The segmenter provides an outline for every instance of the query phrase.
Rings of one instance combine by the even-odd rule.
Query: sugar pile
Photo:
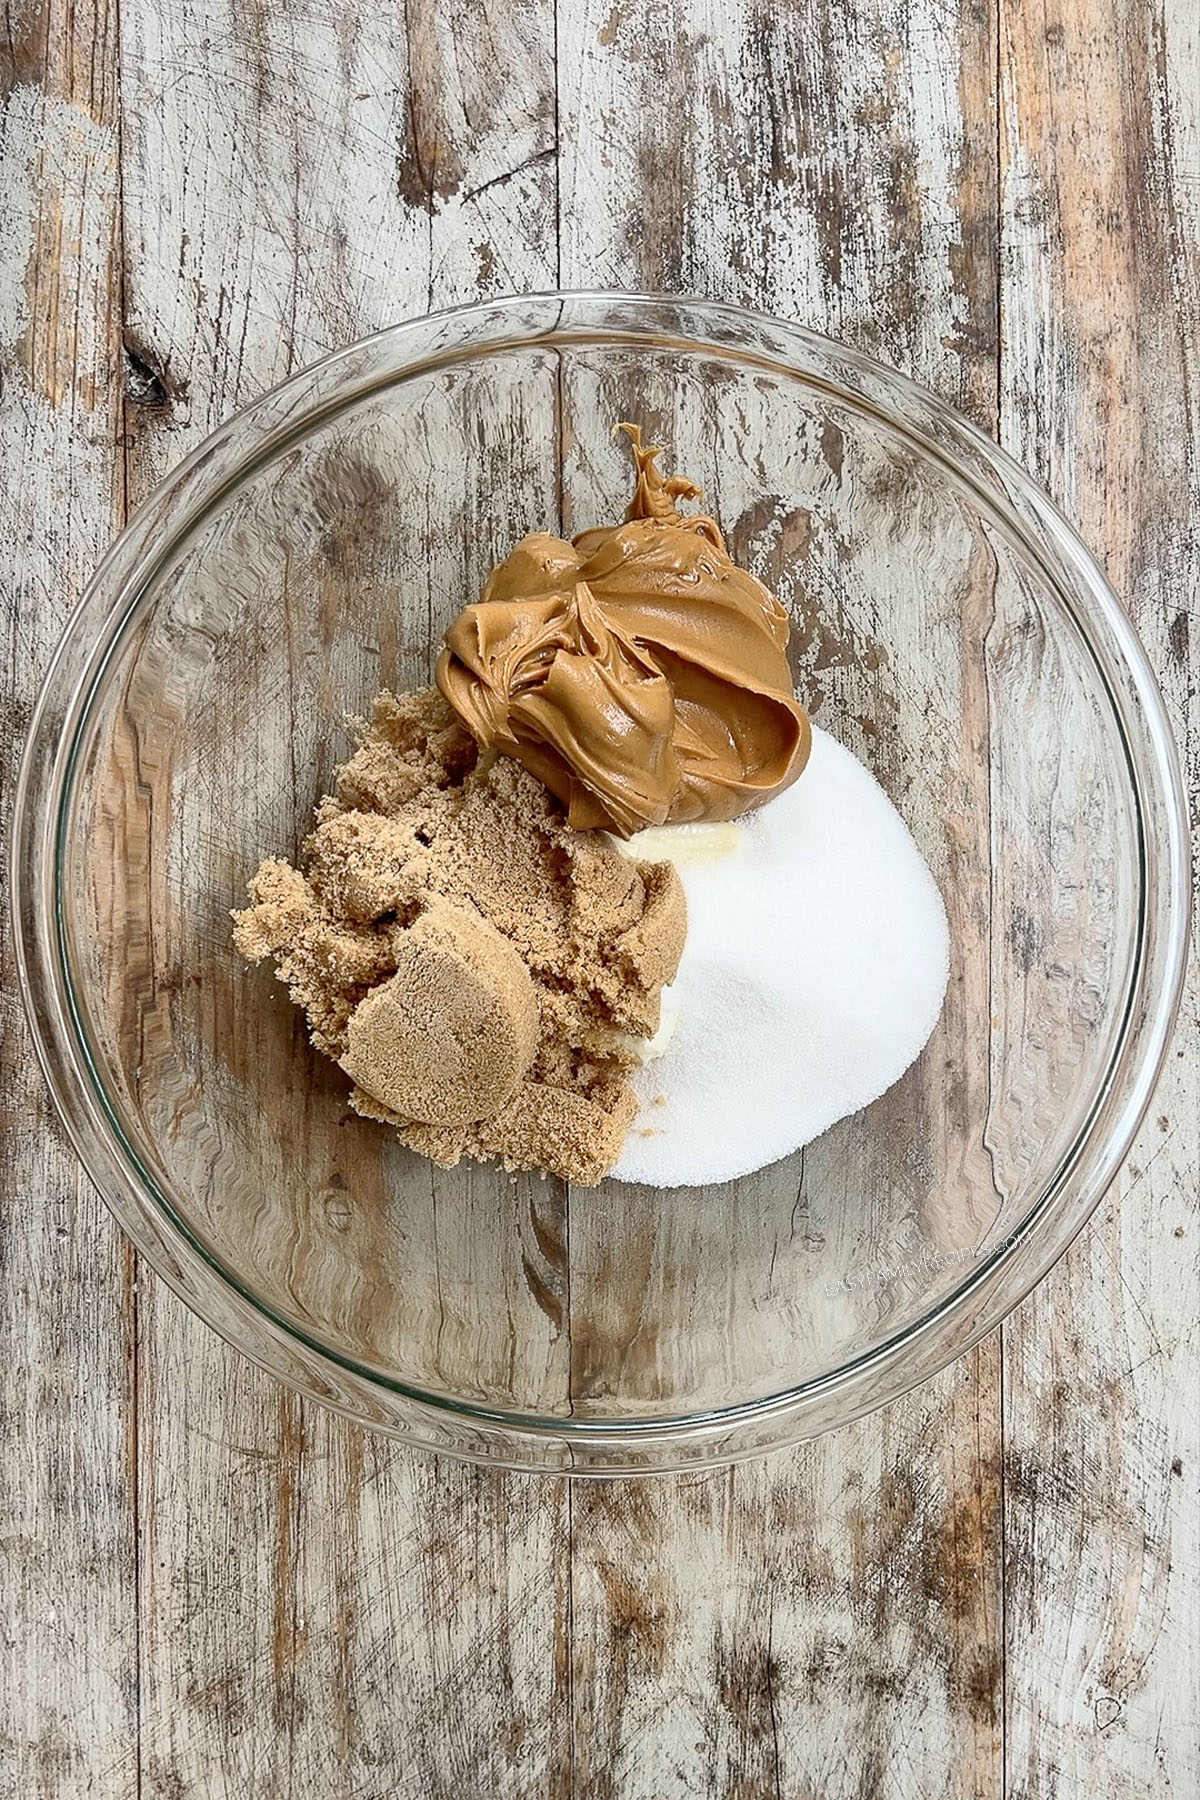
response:
[[[687,895],[688,931],[682,962],[672,991],[673,1030],[662,1055],[632,1077],[641,1107],[612,1175],[657,1186],[706,1185],[733,1179],[790,1153],[885,1092],[918,1056],[937,1021],[948,981],[949,933],[940,893],[903,821],[866,768],[825,732],[815,729],[810,762],[801,780],[737,826],[737,838],[704,857],[684,835],[674,856]],[[671,833],[658,831],[629,842],[638,856],[672,856]]]

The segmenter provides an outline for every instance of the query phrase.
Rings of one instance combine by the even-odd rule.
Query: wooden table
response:
[[[499,1476],[420,1457],[305,1406],[231,1354],[135,1263],[51,1118],[19,1014],[4,940],[1,1405],[0,1795],[119,1800],[388,1800],[1013,1797],[1058,1800],[1200,1795],[1197,1208],[1200,1155],[1200,983],[1193,981],[1169,1066],[1135,1150],[1090,1231],[1001,1331],[901,1406],[778,1459],[703,1478],[594,1485]],[[1200,18],[1195,0],[689,0],[648,8],[612,0],[452,0],[441,8],[312,0],[9,0],[0,54],[7,90],[0,147],[0,586],[5,624],[3,770],[10,785],[31,702],[67,610],[132,503],[232,408],[323,352],[404,315],[503,290],[602,285],[701,291],[803,318],[906,369],[958,404],[1038,473],[1104,558],[1141,631],[1196,778],[1200,532]]]

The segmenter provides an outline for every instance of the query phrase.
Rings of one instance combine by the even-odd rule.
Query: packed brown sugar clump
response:
[[[661,990],[676,974],[686,929],[683,889],[671,865],[638,863],[620,854],[602,834],[570,829],[559,804],[533,775],[508,757],[487,763],[436,689],[399,697],[381,693],[355,755],[343,766],[303,849],[304,873],[283,861],[265,860],[250,883],[251,907],[235,916],[236,947],[252,962],[272,955],[295,1003],[304,1008],[315,1047],[337,1060],[355,1083],[350,1100],[360,1113],[395,1125],[408,1145],[446,1167],[468,1157],[500,1160],[508,1169],[535,1168],[584,1184],[596,1183],[616,1160],[637,1107],[628,1078],[642,1041],[658,1028]]]

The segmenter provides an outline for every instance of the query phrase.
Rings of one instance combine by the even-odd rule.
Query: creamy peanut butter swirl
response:
[[[679,514],[677,500],[699,498],[699,490],[684,476],[664,477],[656,465],[660,449],[642,444],[640,428],[625,424],[637,465],[637,486],[623,523],[586,531],[569,542],[541,532],[527,535],[489,577],[480,603],[467,607],[448,631],[436,678],[445,697],[481,746],[518,759],[561,800],[575,829],[607,828],[623,837],[666,822],[731,819],[761,804],[799,777],[812,746],[809,719],[795,696],[786,656],[789,628],[785,610],[760,582],[733,562],[714,518]]]

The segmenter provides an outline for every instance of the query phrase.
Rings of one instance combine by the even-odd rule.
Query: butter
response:
[[[622,1033],[622,1042],[640,1065],[645,1065],[661,1058],[665,1053],[675,1033],[680,1014],[680,1004],[678,994],[670,985],[661,990],[661,1007],[659,1028],[651,1039],[638,1038]]]
[[[614,848],[630,858],[650,862],[667,861],[677,866],[718,860],[735,852],[744,837],[743,829],[733,820],[650,827],[625,840],[611,838]]]

